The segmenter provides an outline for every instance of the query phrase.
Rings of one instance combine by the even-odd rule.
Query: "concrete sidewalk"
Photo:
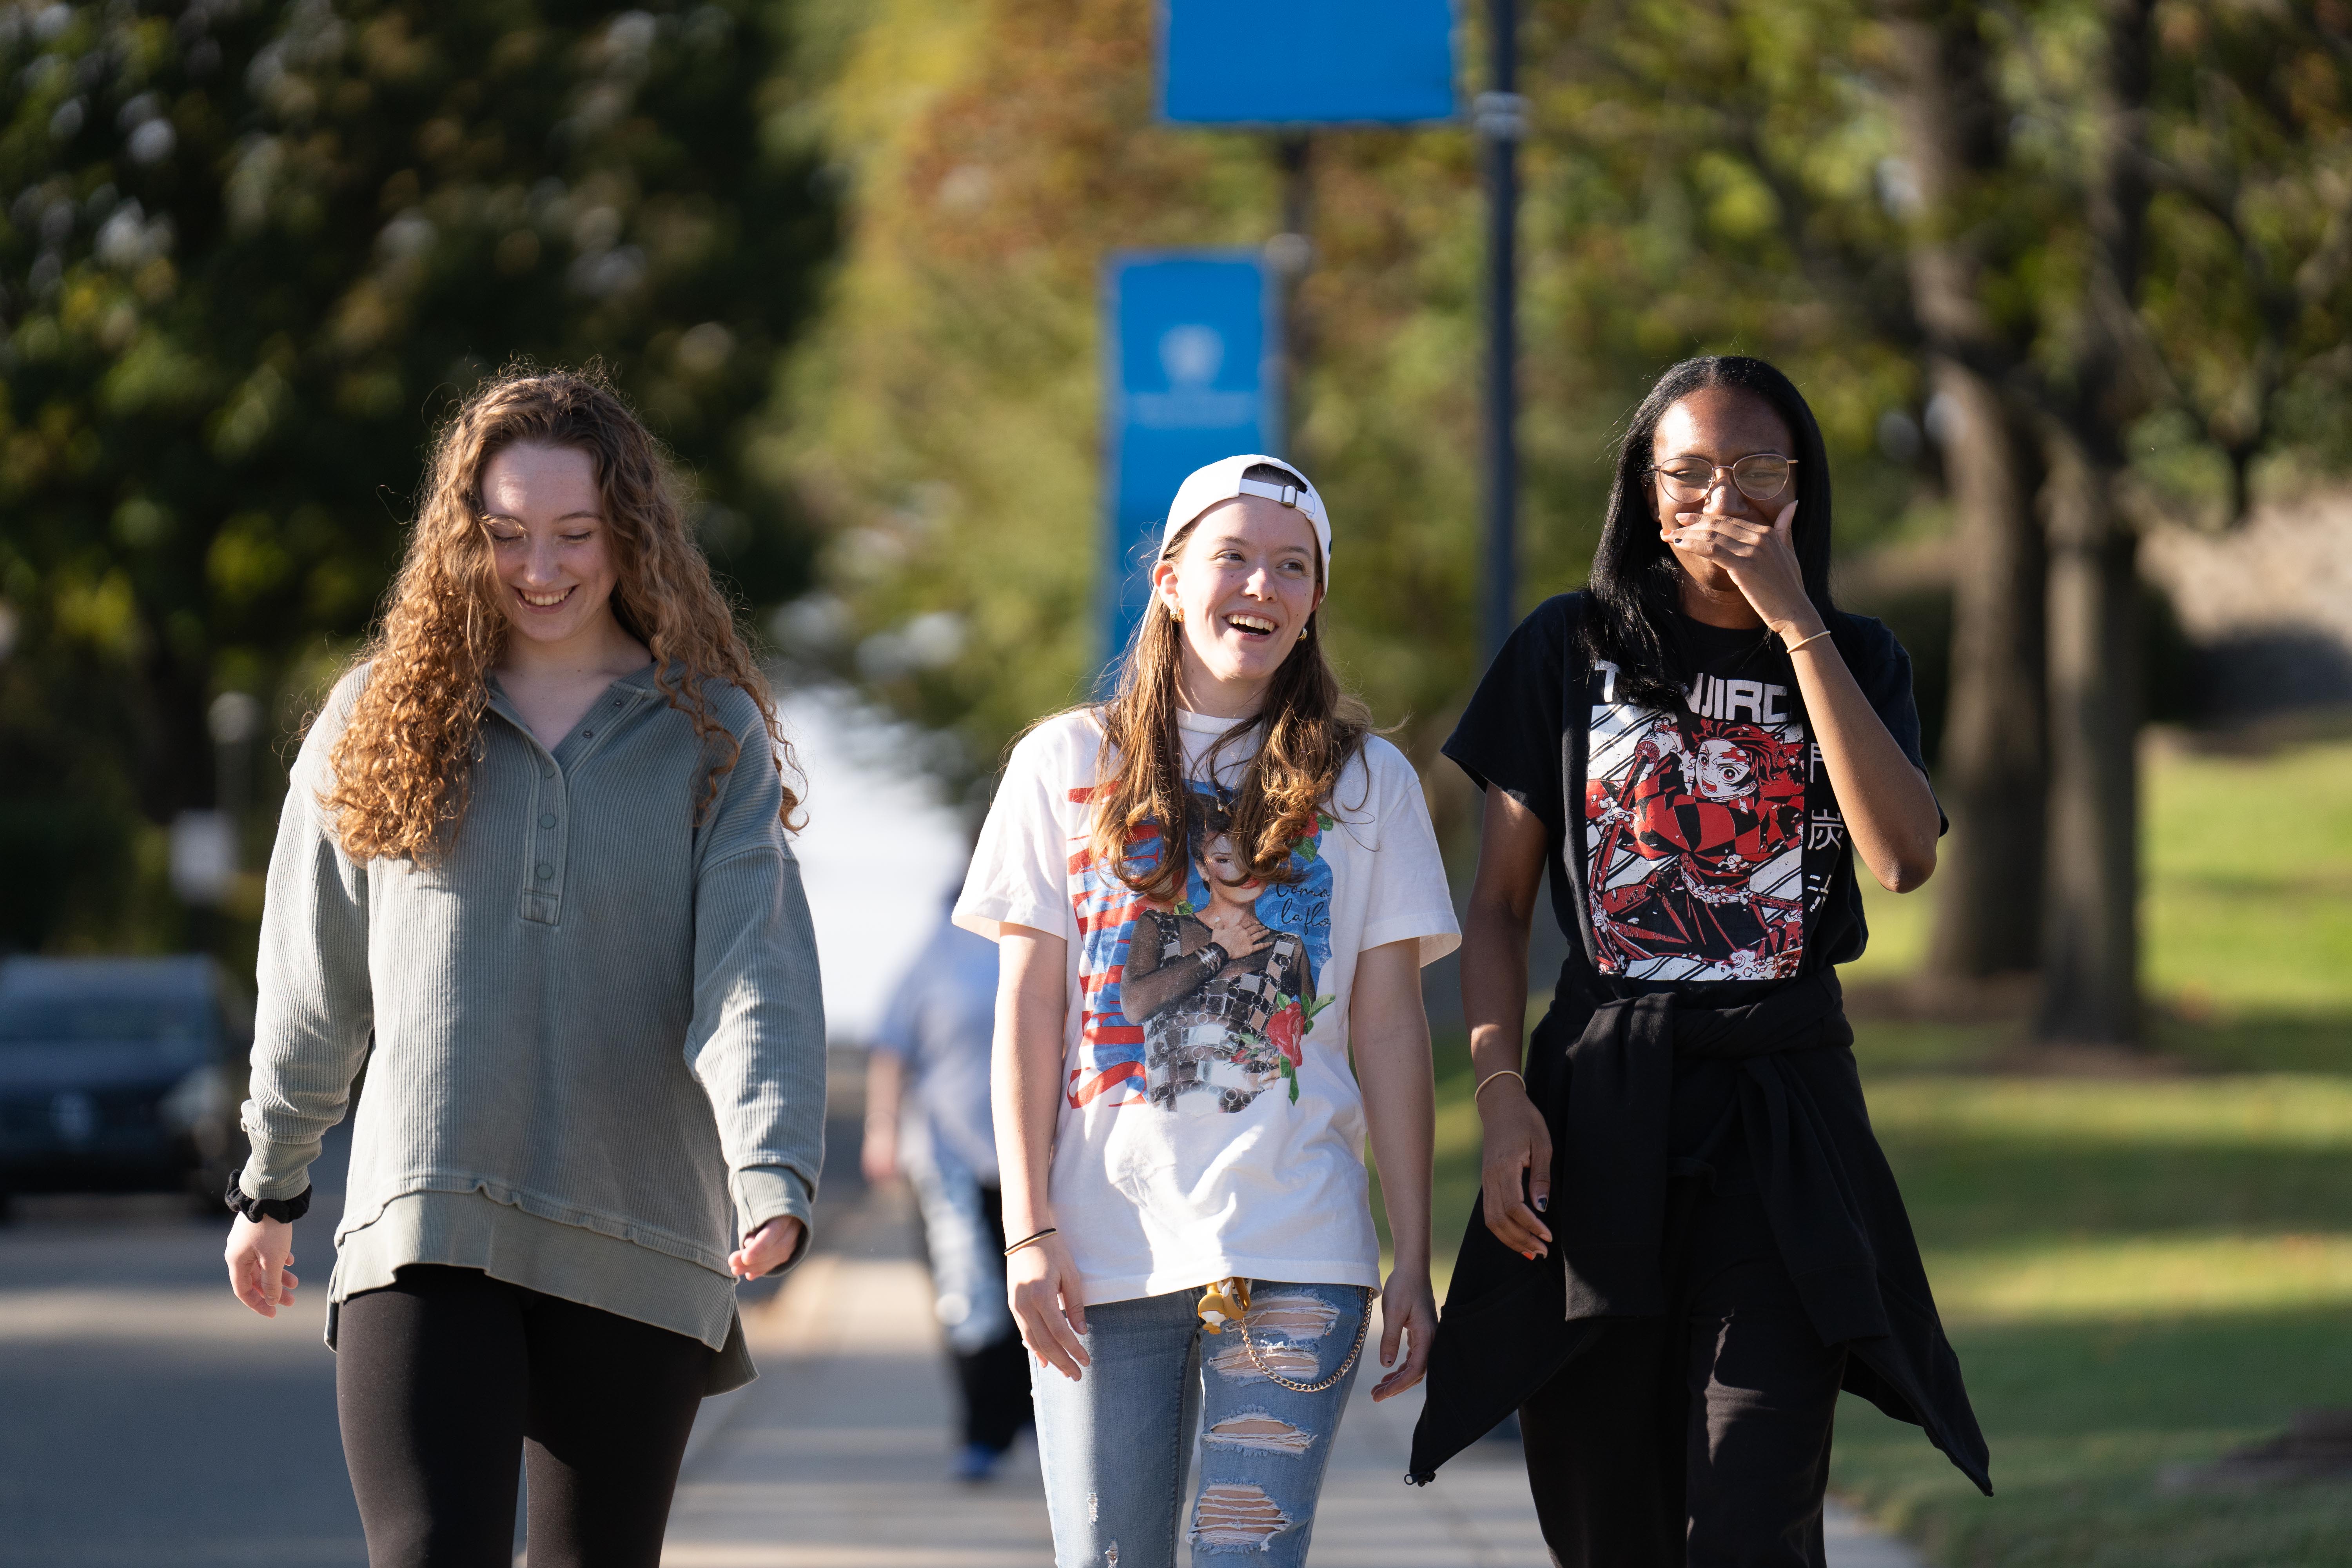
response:
[[[882,1190],[832,1225],[827,1250],[803,1266],[776,1298],[746,1313],[746,1326],[764,1374],[745,1391],[708,1402],[688,1454],[667,1536],[666,1568],[1038,1568],[1052,1557],[1034,1448],[1025,1442],[992,1484],[970,1488],[948,1481],[952,1394],[906,1199]],[[1375,1405],[1364,1376],[1339,1432],[1315,1528],[1312,1559],[1318,1568],[1546,1568],[1516,1444],[1483,1443],[1448,1465],[1434,1487],[1402,1484],[1419,1393]],[[1832,1521],[1832,1568],[1911,1568],[1916,1560],[1843,1517]]]

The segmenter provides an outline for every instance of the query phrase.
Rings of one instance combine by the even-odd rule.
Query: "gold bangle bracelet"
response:
[[[1009,1258],[1014,1252],[1057,1233],[1057,1227],[1048,1226],[1022,1238],[1003,1249],[1003,1256]]]
[[[1490,1075],[1479,1082],[1474,1089],[1474,1104],[1486,1087],[1501,1079],[1507,1078],[1517,1079],[1521,1082],[1524,1091],[1526,1081],[1523,1074],[1514,1069],[1503,1069]]]

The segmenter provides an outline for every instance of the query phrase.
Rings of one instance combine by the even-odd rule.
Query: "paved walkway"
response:
[[[949,1482],[950,1389],[904,1197],[880,1191],[830,1225],[829,1249],[807,1262],[773,1300],[747,1314],[747,1327],[765,1373],[747,1390],[709,1403],[689,1453],[668,1532],[665,1568],[1034,1568],[1050,1562],[1050,1542],[1034,1451],[1026,1443],[994,1483],[973,1489]],[[1312,1555],[1316,1568],[1546,1568],[1516,1445],[1483,1444],[1448,1465],[1434,1487],[1402,1485],[1419,1394],[1375,1405],[1364,1377],[1340,1430],[1318,1517]],[[1916,1558],[1844,1517],[1832,1521],[1832,1568],[1916,1568]]]

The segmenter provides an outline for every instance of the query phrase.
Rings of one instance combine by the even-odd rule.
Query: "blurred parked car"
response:
[[[238,1124],[252,1035],[250,1005],[208,957],[154,959],[11,959],[0,964],[0,1205],[15,1193],[184,1191],[216,1206],[229,1171],[241,1163],[247,1149]]]

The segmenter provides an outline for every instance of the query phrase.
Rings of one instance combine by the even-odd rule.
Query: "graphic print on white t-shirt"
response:
[[[1687,733],[1675,715],[1615,700],[1615,666],[1597,660],[1603,689],[1590,710],[1585,795],[1587,880],[1598,970],[1642,980],[1702,981],[1772,979],[1797,974],[1803,957],[1806,917],[1822,903],[1845,827],[1825,786],[1809,814],[1809,784],[1822,774],[1821,753],[1791,710],[1788,686],[1700,675],[1686,693],[1694,717]]]
[[[1380,1253],[1368,1200],[1362,1095],[1350,1066],[1350,1004],[1361,955],[1388,943],[1412,939],[1424,965],[1459,942],[1444,870],[1417,776],[1401,752],[1375,736],[1343,773],[1308,837],[1290,852],[1294,880],[1212,889],[1220,823],[1211,815],[1181,891],[1155,907],[1093,858],[1090,838],[1102,733],[1093,714],[1078,711],[1043,721],[1015,747],[982,829],[954,917],[959,925],[993,938],[1018,928],[1061,939],[1065,973],[1062,1073],[1049,1184],[1055,1222],[1083,1279],[1089,1304],[1192,1289],[1234,1275],[1293,1282],[1378,1286]],[[1256,736],[1236,737],[1213,760],[1232,722],[1180,711],[1178,721],[1190,781],[1210,806],[1240,788]],[[1157,855],[1156,834],[1145,832],[1133,852]]]
[[[1073,899],[1081,934],[1079,977],[1086,1009],[1076,1061],[1067,1073],[1069,1104],[1148,1105],[1172,1111],[1189,1099],[1236,1113],[1278,1085],[1296,1105],[1306,1037],[1332,998],[1317,990],[1330,958],[1332,872],[1318,850],[1320,836],[1337,824],[1319,813],[1315,833],[1293,845],[1284,881],[1252,879],[1230,836],[1229,802],[1219,790],[1192,785],[1201,827],[1181,894],[1171,900],[1147,900],[1085,845],[1072,856]],[[1169,840],[1155,826],[1128,846],[1128,868],[1142,880],[1156,868]],[[1070,792],[1075,805],[1091,802],[1089,789]]]

